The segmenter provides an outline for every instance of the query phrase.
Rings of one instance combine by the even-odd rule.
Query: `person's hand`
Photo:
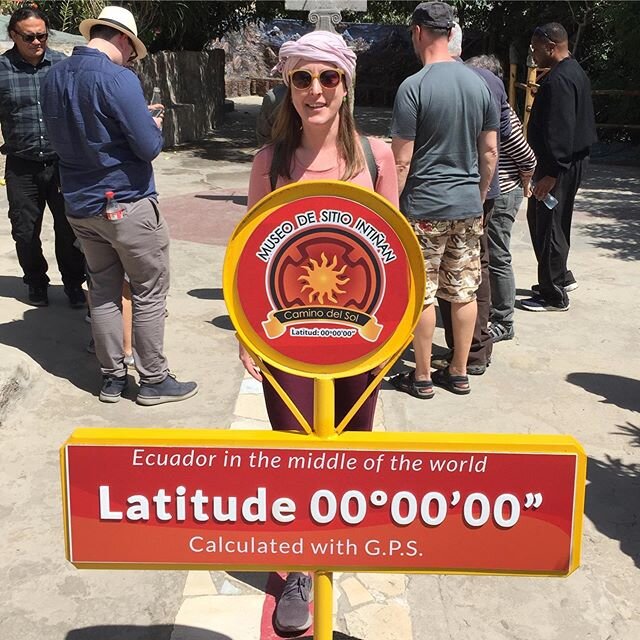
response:
[[[255,379],[261,383],[263,379],[259,369],[255,362],[249,353],[240,342],[239,345],[239,358],[247,372]]]
[[[523,194],[525,198],[529,198],[532,194],[531,185],[531,179],[533,175],[533,172],[519,172],[520,179],[523,189]]]
[[[544,176],[538,180],[533,188],[532,193],[535,198],[540,201],[544,200],[549,193],[554,187],[557,181],[555,177],[549,176]]]
[[[148,105],[148,108],[153,117],[154,122],[158,128],[162,128],[163,121],[164,117],[164,108],[162,104],[158,103]]]

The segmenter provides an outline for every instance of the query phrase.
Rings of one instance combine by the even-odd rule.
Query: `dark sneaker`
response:
[[[512,323],[506,323],[494,322],[489,325],[488,332],[493,343],[505,340],[509,340],[513,339],[515,335],[513,325]]]
[[[107,376],[103,376],[103,385],[99,397],[100,401],[110,403],[115,403],[119,401],[128,384],[128,378],[126,375],[123,377],[118,377],[106,375]]]
[[[283,591],[275,610],[274,626],[279,633],[286,633],[303,632],[312,625],[312,617],[310,611],[310,599],[312,582],[311,577],[301,573],[295,572],[288,574]]]
[[[576,290],[580,286],[576,281],[564,284],[564,291],[568,293]],[[535,284],[531,286],[531,290],[534,294],[539,295],[540,293],[540,289],[539,284]]]
[[[548,302],[543,298],[539,296],[535,296],[521,301],[522,308],[528,311],[539,312],[563,312],[568,311],[570,307],[569,302],[565,305],[554,305]]]
[[[171,402],[181,401],[193,397],[198,391],[198,386],[196,382],[180,382],[170,373],[162,382],[153,384],[141,382],[137,399],[137,403],[143,405],[148,406]]]
[[[82,308],[86,307],[86,297],[82,287],[72,287],[70,288],[65,288],[65,292],[69,300],[70,308]]]
[[[28,297],[29,303],[35,306],[48,306],[49,303],[47,290],[47,286],[37,286],[29,285],[29,290]]]

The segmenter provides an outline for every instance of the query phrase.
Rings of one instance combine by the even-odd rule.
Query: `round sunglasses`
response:
[[[318,79],[321,86],[328,89],[334,89],[339,85],[344,75],[343,71],[339,69],[328,69],[323,71],[318,74],[314,74],[310,71],[305,69],[299,69],[290,72],[289,76],[291,83],[296,89],[303,90],[309,89],[314,79]]]

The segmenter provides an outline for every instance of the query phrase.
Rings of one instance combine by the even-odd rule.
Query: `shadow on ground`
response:
[[[637,497],[640,493],[640,464],[624,462],[620,459],[605,454],[604,460],[589,457],[587,472],[588,485],[586,492],[585,513],[600,532],[608,537],[619,541],[621,551],[633,559],[636,566],[640,569],[640,502]],[[620,376],[588,373],[572,373],[567,376],[568,382],[582,387],[589,392],[603,397],[603,402],[636,412],[640,411],[640,381]],[[627,421],[624,425],[617,425],[617,430],[610,433],[614,436],[629,438],[632,446],[640,447],[640,427]]]
[[[637,168],[623,167],[607,167],[598,165],[590,167],[587,176],[580,190],[578,207],[599,221],[587,223],[581,230],[592,238],[591,243],[595,246],[612,252],[615,257],[626,261],[640,260],[640,182]],[[606,189],[601,187],[606,183]]]
[[[620,408],[640,412],[640,380],[615,375],[585,372],[575,372],[567,375],[566,379],[570,383],[583,388],[590,393],[603,397],[602,403],[615,405]]]
[[[588,485],[586,491],[585,513],[599,531],[610,538],[619,541],[621,551],[630,557],[640,569],[640,536],[639,532],[640,512],[640,503],[637,498],[640,493],[640,464],[627,464],[606,454],[604,461],[589,457],[587,471]]]
[[[254,153],[257,149],[257,141],[255,133],[256,118],[259,111],[259,105],[244,105],[238,104],[234,111],[225,113],[224,120],[220,127],[207,138],[196,143],[182,146],[179,150],[189,150],[197,157],[210,160],[245,163],[252,163]]]
[[[98,374],[99,370],[94,356],[86,352],[86,346],[91,338],[89,325],[83,321],[87,310],[70,308],[62,286],[49,286],[49,307],[27,309],[21,318],[0,324],[0,343],[19,349],[35,361],[46,371],[57,377],[66,379],[80,389],[96,394],[99,386]],[[24,295],[21,279],[16,277],[0,276],[0,298],[16,298],[21,299]]]
[[[64,640],[168,640],[172,639],[177,640],[232,640],[228,635],[190,626],[176,625],[154,625],[148,626],[126,625],[100,625],[71,630],[66,636]]]
[[[199,299],[212,300],[224,300],[222,288],[202,288],[200,289],[193,289],[188,291],[187,294],[191,296]]]
[[[202,195],[198,194],[194,197],[198,199],[203,199],[213,201],[230,201],[234,204],[245,206],[247,205],[248,200],[247,196],[235,195],[236,194],[228,195]]]
[[[197,144],[180,146],[180,150],[189,150],[197,157],[211,160],[246,163],[252,162],[254,154],[258,147],[255,133],[256,119],[259,112],[259,105],[247,105],[237,103],[233,112],[226,113],[223,124],[205,140],[201,140]],[[356,107],[355,115],[358,128],[364,134],[387,138],[389,134],[391,115],[391,109],[365,107]]]

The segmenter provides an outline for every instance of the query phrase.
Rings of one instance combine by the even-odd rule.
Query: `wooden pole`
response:
[[[517,103],[516,90],[516,86],[518,62],[518,54],[517,49],[513,43],[509,46],[509,80],[508,97],[509,103],[514,110],[516,110]]]
[[[525,111],[523,121],[525,139],[527,135],[527,130],[530,114],[534,100],[534,96],[533,89],[536,85],[537,75],[537,68],[530,50],[529,54],[527,57],[527,77],[525,99]]]

